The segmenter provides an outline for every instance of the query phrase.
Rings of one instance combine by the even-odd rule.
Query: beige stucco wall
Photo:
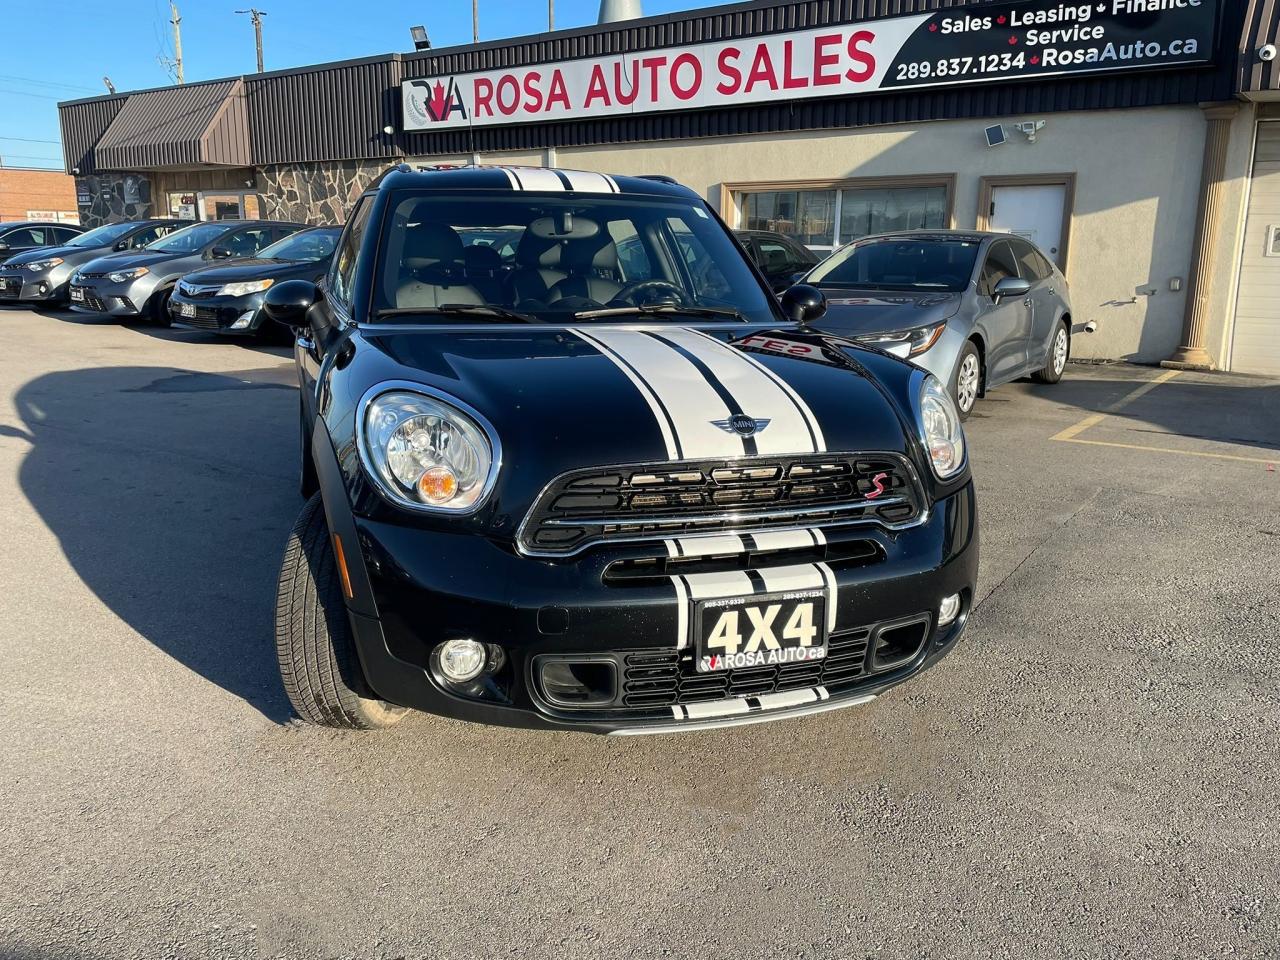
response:
[[[1195,219],[1205,124],[1198,107],[1176,107],[1004,117],[1006,125],[1027,119],[1045,119],[1046,125],[1033,145],[1015,131],[1007,145],[986,148],[982,129],[994,120],[951,121],[850,130],[584,148],[559,147],[555,159],[559,166],[619,173],[656,173],[674,176],[721,209],[720,184],[731,182],[956,173],[955,226],[971,229],[975,224],[981,175],[1076,173],[1075,205],[1067,269],[1078,327],[1092,319],[1100,325],[1097,334],[1077,336],[1076,356],[1157,361],[1168,357],[1179,341]],[[541,154],[485,154],[486,162],[543,163]],[[1223,311],[1229,310],[1230,294],[1216,290]],[[1172,278],[1182,279],[1181,292],[1169,290]]]

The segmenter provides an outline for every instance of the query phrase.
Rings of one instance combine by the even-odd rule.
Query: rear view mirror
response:
[[[998,301],[1002,299],[1024,296],[1030,291],[1031,285],[1026,279],[1015,277],[1006,277],[997,282],[991,299]]]
[[[233,257],[233,251],[224,247],[216,246],[211,249],[210,254],[210,259],[227,259]]]
[[[827,312],[827,301],[825,295],[815,287],[805,284],[797,284],[788,288],[779,298],[784,314],[791,320],[801,323],[808,323],[821,317]]]

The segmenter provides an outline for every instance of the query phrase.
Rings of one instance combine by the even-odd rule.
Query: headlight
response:
[[[452,404],[418,392],[392,390],[367,401],[362,418],[361,455],[372,478],[383,494],[403,507],[431,512],[465,513],[474,510],[488,494],[495,480],[499,454],[496,436],[477,414],[466,413]]]
[[[935,376],[927,375],[922,382],[918,398],[918,415],[922,438],[931,460],[934,472],[939,479],[947,479],[955,475],[963,468],[965,461],[965,440],[958,410],[943,384]]]
[[[115,272],[108,274],[108,280],[114,283],[121,283],[136,279],[149,273],[148,267],[137,267],[132,269]]]
[[[266,290],[275,282],[271,279],[264,280],[230,283],[222,286],[218,292],[218,295],[235,297],[248,295]]]
[[[59,257],[52,257],[47,259],[30,262],[25,265],[26,269],[33,273],[39,273],[53,268],[63,263],[63,259]]]
[[[858,342],[873,345],[884,349],[893,344],[908,343],[908,356],[915,356],[928,350],[937,342],[946,326],[944,322],[921,327],[885,333],[860,336],[853,338]]]

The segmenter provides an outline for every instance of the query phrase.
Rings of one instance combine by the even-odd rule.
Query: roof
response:
[[[923,228],[919,229],[886,232],[873,234],[858,238],[858,242],[869,240],[881,240],[904,239],[968,240],[977,242],[994,237],[1008,237],[1012,234],[999,231],[987,231],[948,229],[935,229]]]
[[[247,166],[250,162],[247,116],[243,99],[243,81],[238,79],[170,87],[130,95],[105,131],[95,148],[97,168],[124,170],[198,165]]]
[[[84,230],[79,224],[54,221],[38,220],[26,220],[24,221],[0,221],[0,228],[8,229],[17,227],[28,226],[39,226],[43,227],[50,226],[64,227],[77,230]]]
[[[560,168],[473,165],[452,167],[413,166],[401,164],[387,171],[375,184],[378,189],[427,188],[435,190],[467,190],[553,194],[643,195],[698,200],[697,194],[667,177],[619,176]]]

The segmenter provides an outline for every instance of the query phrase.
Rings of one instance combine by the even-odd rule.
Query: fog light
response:
[[[959,614],[961,607],[961,596],[958,594],[953,594],[943,599],[940,605],[938,617],[938,625],[944,627],[949,625],[954,622]]]
[[[479,676],[485,668],[487,653],[485,645],[468,638],[448,640],[436,649],[441,672],[447,680],[458,682],[464,682],[472,680]]]
[[[38,286],[38,292],[40,296],[46,296],[49,291],[49,284],[46,282],[41,282]]]
[[[241,330],[249,327],[254,317],[254,311],[249,311],[244,313],[232,323],[231,329],[236,330]]]

